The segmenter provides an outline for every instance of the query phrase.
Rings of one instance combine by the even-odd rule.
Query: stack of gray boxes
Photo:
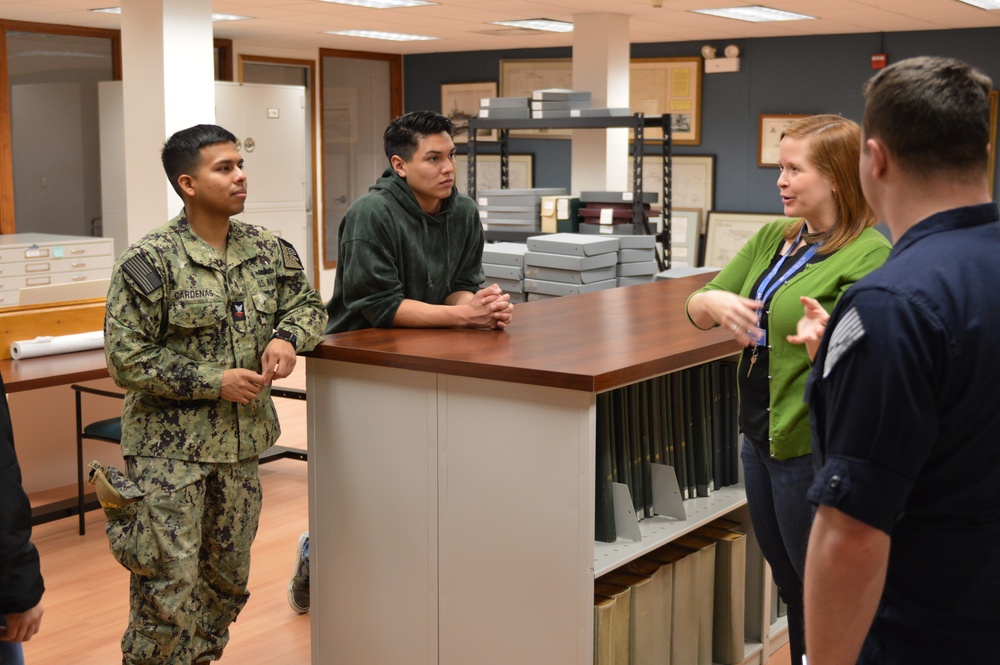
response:
[[[617,273],[619,238],[569,233],[557,233],[530,237],[527,241],[527,252],[524,256],[525,270],[524,288],[529,301],[617,287]]]
[[[542,196],[566,195],[565,188],[526,188],[517,189],[483,190],[477,193],[477,201],[484,230],[500,231],[537,232],[541,229],[540,215],[541,211],[540,201]]]
[[[527,245],[522,243],[498,242],[500,243],[487,243],[484,247],[482,263],[485,276],[484,287],[495,283],[506,293],[510,293],[510,302],[515,303],[525,302],[524,284],[524,257],[527,250]]]
[[[533,91],[531,101],[531,117],[540,119],[571,118],[571,111],[590,108],[592,95],[590,91],[585,91],[553,88],[551,89],[542,89]]]
[[[530,118],[529,97],[494,97],[492,98],[481,98],[480,103],[479,118],[505,119],[525,119]]]
[[[656,249],[655,236],[649,235],[628,235],[619,237],[618,262],[616,268],[617,286],[626,286],[653,281],[658,269],[658,265],[656,261]]]

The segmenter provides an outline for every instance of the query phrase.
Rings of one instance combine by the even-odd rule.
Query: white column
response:
[[[123,67],[127,237],[129,243],[134,242],[147,232],[165,223],[179,211],[182,204],[165,177],[159,156],[164,142],[175,131],[196,124],[214,122],[214,61],[211,0],[122,0],[122,63]]]
[[[629,16],[620,14],[590,13],[574,15],[573,89],[592,91],[592,106],[629,107]],[[628,129],[622,128],[602,130],[574,130],[572,141],[572,191],[575,195],[584,190],[611,191],[626,191],[631,176],[628,153]]]

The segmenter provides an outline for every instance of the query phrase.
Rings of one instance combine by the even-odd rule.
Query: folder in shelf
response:
[[[602,581],[610,584],[631,587],[631,612],[629,638],[630,652],[630,664],[635,665],[652,665],[655,661],[647,657],[657,653],[655,635],[663,633],[662,598],[662,585],[655,584],[652,577],[631,573],[618,569],[601,577]]]
[[[595,596],[594,609],[594,632],[593,661],[594,665],[612,665],[614,661],[613,615],[616,603],[616,599],[599,596]]]
[[[693,552],[668,544],[651,552],[647,557],[664,564],[672,564],[673,572],[671,622],[671,638],[670,661],[673,665],[695,665],[698,661],[698,617],[696,595],[696,562],[699,552]]]
[[[663,563],[644,557],[623,565],[624,572],[650,578],[649,584],[652,601],[649,608],[651,614],[650,621],[642,626],[649,629],[649,633],[637,634],[634,643],[636,648],[634,663],[670,664],[670,631],[672,611],[673,585],[673,564]]]
[[[696,609],[698,620],[698,657],[696,665],[713,665],[713,642],[716,562],[716,543],[690,534],[685,534],[675,539],[671,544],[698,554],[695,559],[696,597]]]
[[[594,586],[595,597],[614,599],[615,604],[611,611],[611,635],[612,643],[610,651],[614,665],[629,665],[631,657],[630,646],[631,602],[631,588],[607,583],[597,579]]]
[[[715,564],[716,568],[712,652],[713,661],[721,665],[737,665],[744,660],[745,581],[746,577],[746,534],[709,526],[705,526],[693,531],[694,535],[716,542]]]
[[[595,540],[603,542],[614,542],[617,537],[614,514],[613,499],[611,484],[613,480],[612,448],[611,395],[605,392],[597,394],[597,450],[596,471]]]

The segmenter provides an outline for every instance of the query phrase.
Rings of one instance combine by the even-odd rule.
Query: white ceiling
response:
[[[653,0],[441,0],[439,5],[390,10],[367,9],[311,0],[212,0],[213,12],[253,16],[250,20],[215,23],[215,37],[240,40],[242,52],[257,47],[301,49],[329,48],[402,54],[570,46],[574,43],[572,33],[558,34],[490,26],[489,21],[536,18],[571,21],[576,13],[617,13],[630,15],[630,39],[634,43],[696,40],[722,46],[727,40],[761,37],[932,30],[1000,26],[1000,11],[986,11],[952,0],[662,0],[662,7],[653,7]],[[120,28],[120,16],[90,12],[90,8],[118,5],[121,0],[0,0],[0,18],[6,19],[114,29]],[[690,13],[690,9],[724,7],[757,4],[814,16],[818,19],[757,24]],[[323,30],[370,29],[439,37],[434,41],[396,42],[324,35]]]

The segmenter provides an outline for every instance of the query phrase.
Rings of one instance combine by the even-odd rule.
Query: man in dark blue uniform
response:
[[[833,312],[816,358],[807,394],[811,410],[818,473],[808,496],[818,507],[808,547],[805,581],[807,657],[810,665],[861,663],[885,665],[996,662],[995,637],[1000,631],[1000,466],[1000,358],[995,341],[1000,333],[1000,224],[988,181],[990,79],[964,63],[944,58],[915,58],[886,68],[867,82],[860,169],[864,193],[874,211],[889,225],[895,245],[886,264],[850,288]]]

